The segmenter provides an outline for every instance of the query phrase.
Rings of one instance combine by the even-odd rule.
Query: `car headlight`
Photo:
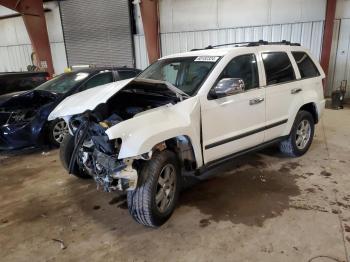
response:
[[[33,110],[19,110],[11,112],[7,122],[7,124],[13,124],[30,122],[35,116],[35,113],[37,113]]]

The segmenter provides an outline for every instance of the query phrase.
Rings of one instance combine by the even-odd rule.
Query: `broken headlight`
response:
[[[10,113],[10,115],[7,121],[7,124],[11,124],[24,123],[29,122],[34,119],[36,112],[33,110],[18,110]]]

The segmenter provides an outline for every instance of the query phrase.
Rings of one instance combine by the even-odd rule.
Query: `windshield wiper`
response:
[[[190,98],[190,96],[181,90],[176,87],[172,84],[166,81],[162,81],[170,90],[176,93],[176,95],[180,98],[181,102],[183,99]]]
[[[135,81],[141,81],[149,83],[160,84],[161,84],[165,85],[168,89],[174,93],[175,93],[176,97],[178,97],[182,102],[182,100],[190,97],[190,96],[178,88],[176,87],[172,84],[166,81],[160,80],[151,79],[145,78],[136,78]]]

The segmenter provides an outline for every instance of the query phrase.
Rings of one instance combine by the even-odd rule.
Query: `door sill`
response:
[[[201,175],[205,172],[210,170],[226,162],[243,155],[261,150],[262,149],[268,147],[277,143],[281,141],[287,137],[288,136],[283,136],[263,143],[257,146],[252,147],[235,153],[229,155],[209,162],[195,171],[195,175],[197,176]]]

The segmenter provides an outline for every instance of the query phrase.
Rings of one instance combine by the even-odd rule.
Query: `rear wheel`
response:
[[[60,146],[60,159],[62,164],[65,169],[69,172],[69,168],[70,162],[75,145],[75,137],[71,135],[68,133],[64,138]],[[73,175],[80,178],[91,178],[91,176],[85,173],[79,166],[76,160],[73,164],[72,176]]]
[[[151,160],[145,163],[139,175],[139,184],[136,189],[127,193],[128,206],[130,214],[139,223],[151,227],[158,227],[165,223],[169,218],[175,209],[180,189],[180,170],[176,156],[173,152],[166,150],[161,152],[155,153]]]
[[[305,154],[308,150],[312,142],[314,134],[314,121],[313,117],[310,112],[304,111],[299,111],[296,117],[290,134],[287,139],[286,139],[280,143],[280,148],[281,152],[285,154],[293,157],[297,157]]]

